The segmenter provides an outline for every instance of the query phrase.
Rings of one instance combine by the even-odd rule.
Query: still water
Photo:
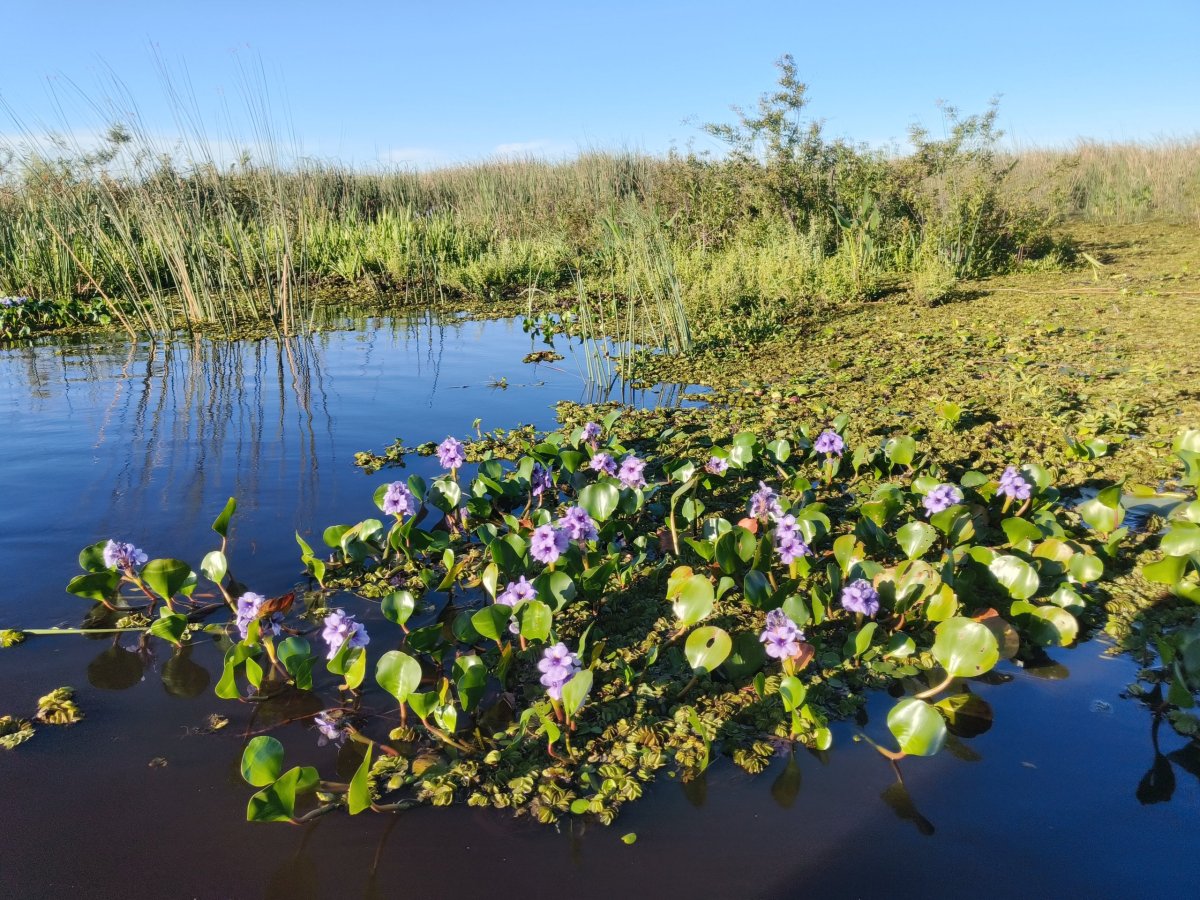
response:
[[[907,760],[898,771],[853,735],[860,729],[882,739],[888,697],[873,697],[861,722],[838,725],[832,752],[783,758],[754,778],[721,761],[690,786],[664,778],[608,828],[576,821],[552,829],[473,808],[419,809],[395,817],[332,815],[304,828],[243,822],[249,790],[236,771],[244,731],[271,723],[212,695],[218,651],[204,642],[182,654],[139,655],[119,641],[45,637],[0,654],[0,713],[30,714],[40,694],[69,683],[88,718],[70,729],[45,728],[15,752],[0,752],[0,892],[11,897],[449,897],[484,891],[506,897],[875,897],[1142,896],[1186,890],[1200,872],[1200,752],[1120,693],[1137,671],[1128,660],[1107,658],[1097,641],[1063,652],[1036,668],[1007,667],[975,691],[995,709],[994,725],[931,760]],[[609,394],[584,384],[571,357],[552,366],[521,363],[532,347],[518,320],[482,322],[426,316],[376,321],[302,340],[131,346],[87,339],[0,350],[0,562],[9,580],[0,595],[0,628],[78,624],[86,602],[63,592],[81,546],[111,536],[132,541],[154,555],[197,558],[213,544],[209,524],[229,495],[240,500],[231,552],[239,579],[270,595],[292,585],[299,569],[293,531],[316,536],[325,525],[373,516],[372,491],[387,475],[366,476],[353,466],[353,453],[401,438],[410,445],[482,428],[553,424],[555,401],[613,399],[646,406],[692,402],[678,385],[637,393],[612,384]],[[290,764],[330,764],[305,729],[282,730]],[[231,716],[225,730],[203,733],[211,712]],[[412,458],[410,471],[433,475],[431,460]]]

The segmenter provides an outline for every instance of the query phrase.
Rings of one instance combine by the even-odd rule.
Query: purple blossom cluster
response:
[[[513,607],[520,602],[537,599],[537,590],[523,575],[516,582],[509,582],[504,590],[496,598],[496,603]]]
[[[778,659],[792,659],[799,655],[800,651],[799,643],[805,639],[805,635],[782,609],[776,609],[767,613],[766,626],[759,637],[768,656]]]
[[[547,565],[555,563],[569,545],[570,538],[567,532],[552,525],[547,524],[538,527],[533,532],[530,539],[530,552],[534,559]]]
[[[880,609],[879,595],[869,581],[860,578],[850,583],[843,588],[841,595],[841,604],[843,608],[849,611],[867,616],[872,618]]]
[[[588,422],[583,426],[582,433],[582,439],[594,448],[602,433],[601,425],[593,422]]]
[[[435,449],[442,468],[449,470],[455,470],[461,467],[466,461],[464,444],[452,437],[448,437]]]
[[[750,518],[764,520],[768,518],[775,519],[781,517],[783,513],[779,500],[778,494],[764,482],[759,481],[760,488],[750,496],[749,513]]]
[[[13,307],[20,306],[28,302],[28,297],[21,296],[17,297],[0,297],[0,307],[10,308]]]
[[[589,463],[589,467],[593,470],[611,476],[616,476],[618,469],[616,461],[610,454],[601,452],[593,455]]]
[[[252,592],[245,592],[237,599],[236,620],[236,625],[243,640],[247,638],[250,624],[259,617],[261,609],[267,598],[263,595]],[[263,621],[260,625],[260,632],[269,632],[277,637],[282,631],[282,614],[277,612],[272,614],[269,619]]]
[[[963,495],[957,486],[947,483],[943,483],[934,488],[925,495],[922,500],[923,505],[929,515],[939,513],[963,501]]]
[[[343,727],[338,720],[331,716],[327,712],[323,712],[314,717],[313,721],[319,731],[318,746],[324,746],[331,742],[340,746],[343,742],[346,735]]]
[[[711,456],[705,465],[705,471],[714,475],[723,475],[729,469],[729,464],[726,459],[715,456]]]
[[[581,506],[571,506],[557,522],[557,528],[567,534],[570,540],[583,543],[597,540],[599,535],[597,525],[590,515]]]
[[[329,648],[326,659],[333,659],[347,642],[351,648],[361,648],[366,647],[370,639],[364,625],[356,621],[354,616],[347,614],[341,608],[325,617],[322,636]]]
[[[398,481],[389,484],[383,498],[382,507],[385,514],[396,516],[410,516],[416,513],[418,505],[415,496],[403,482]]]
[[[774,534],[774,540],[775,548],[782,562],[789,565],[797,559],[810,554],[810,549],[799,533],[795,516],[787,515],[777,518]]]
[[[106,567],[111,568],[119,568],[130,571],[134,571],[145,565],[148,560],[147,554],[129,542],[121,542],[110,539],[106,544],[103,550],[103,560]]]
[[[1025,500],[1031,498],[1032,486],[1028,480],[1022,476],[1015,466],[1008,466],[1000,477],[997,493],[1002,496],[1017,500]]]
[[[540,678],[541,684],[546,687],[548,695],[555,700],[560,700],[562,696],[562,688],[582,669],[577,655],[570,651],[564,643],[560,642],[545,649],[542,658],[538,663],[538,670],[543,673]]]
[[[617,476],[625,488],[640,488],[645,487],[647,483],[644,476],[646,462],[635,456],[631,455],[623,459],[620,465]]]
[[[841,456],[845,448],[844,440],[837,432],[831,429],[826,429],[819,435],[814,444],[814,450],[819,453]]]

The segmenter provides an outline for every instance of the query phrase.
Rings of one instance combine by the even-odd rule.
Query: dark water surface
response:
[[[15,897],[459,897],[484,893],[501,897],[1132,897],[1191,894],[1200,871],[1200,755],[1120,692],[1136,675],[1132,662],[1105,658],[1099,642],[1054,654],[1056,664],[1029,670],[1008,666],[975,690],[996,712],[990,731],[957,741],[936,759],[902,761],[903,786],[889,762],[852,737],[861,726],[843,722],[825,758],[802,752],[754,778],[721,761],[690,786],[663,778],[609,828],[577,821],[545,828],[487,809],[421,809],[397,816],[329,816],[305,828],[244,822],[250,790],[237,773],[244,731],[267,727],[274,713],[220,700],[211,692],[220,652],[206,641],[175,657],[158,641],[151,657],[132,653],[130,639],[37,638],[0,654],[0,712],[29,716],[40,694],[69,683],[88,718],[69,729],[44,728],[15,752],[0,751],[0,895]],[[518,321],[482,323],[422,317],[294,341],[140,346],[88,341],[0,351],[0,563],[10,578],[0,596],[0,628],[78,624],[87,603],[64,593],[80,546],[111,536],[133,541],[152,555],[198,560],[214,541],[208,526],[228,495],[240,498],[231,558],[239,579],[265,594],[282,592],[299,572],[293,531],[316,536],[325,525],[376,515],[370,494],[387,473],[366,477],[352,465],[355,450],[466,435],[477,415],[485,428],[553,424],[553,401],[594,399],[569,358],[556,369],[519,362],[531,346]],[[290,725],[280,731],[291,764],[332,765],[307,728]],[[883,740],[888,697],[871,698],[861,728]],[[641,404],[677,404],[682,392],[669,387],[624,399]],[[211,712],[230,716],[228,728],[199,733]],[[413,458],[410,471],[432,475],[431,461]],[[486,386],[505,377],[507,390]]]

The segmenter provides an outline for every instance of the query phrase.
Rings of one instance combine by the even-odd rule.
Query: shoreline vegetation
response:
[[[882,151],[825,136],[820,122],[806,117],[807,93],[790,58],[782,58],[777,87],[727,123],[702,126],[724,151],[715,155],[587,152],[567,161],[498,160],[429,171],[370,172],[306,161],[284,166],[269,140],[263,158],[225,162],[200,133],[185,135],[188,163],[167,154],[139,124],[115,123],[96,149],[26,143],[0,151],[0,294],[31,299],[0,309],[0,338],[9,340],[63,327],[114,325],[134,335],[162,337],[183,330],[228,337],[310,331],[326,320],[329,306],[357,303],[386,308],[443,303],[501,310],[568,309],[595,330],[676,353],[698,345],[757,340],[818,307],[850,307],[899,291],[921,305],[950,299],[972,281],[992,275],[1096,267],[1076,246],[1077,228],[1159,221],[1196,226],[1200,221],[1200,139],[1134,144],[1080,143],[1070,150],[1005,150],[994,106],[974,116],[944,106],[941,136],[913,127],[907,151]]]

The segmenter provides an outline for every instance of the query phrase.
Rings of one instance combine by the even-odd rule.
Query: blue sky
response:
[[[1144,139],[1200,133],[1200,1],[1150,2],[885,2],[633,2],[321,2],[82,2],[11,0],[4,7],[5,46],[0,54],[0,96],[30,127],[41,121],[87,136],[108,117],[75,98],[73,84],[94,98],[112,92],[106,81],[114,74],[131,94],[149,131],[167,137],[176,130],[158,70],[160,61],[172,70],[176,86],[188,85],[211,133],[246,135],[245,127],[219,125],[222,105],[244,108],[244,70],[262,67],[277,119],[287,121],[307,154],[360,163],[442,164],[506,152],[569,153],[581,147],[630,147],[659,153],[674,146],[714,147],[694,123],[727,120],[731,103],[752,103],[774,80],[773,59],[790,51],[810,89],[811,113],[825,120],[828,133],[879,144],[903,140],[910,122],[939,128],[938,99],[973,112],[1000,94],[1002,125],[1019,144],[1061,144],[1083,135],[1100,139]],[[0,135],[15,131],[0,115]]]

